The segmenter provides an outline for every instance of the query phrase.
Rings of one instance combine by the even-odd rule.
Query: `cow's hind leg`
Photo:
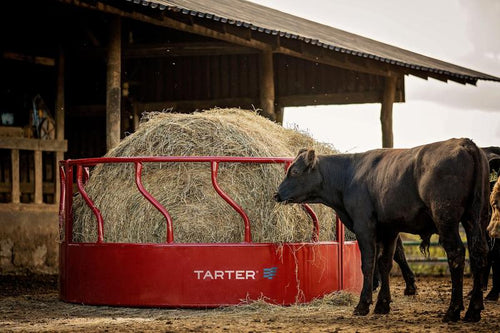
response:
[[[460,312],[464,309],[463,302],[463,276],[465,261],[465,248],[459,234],[458,222],[450,225],[442,224],[438,227],[439,233],[440,241],[447,254],[448,262],[451,275],[452,289],[451,301],[448,309],[443,319],[444,322],[457,322],[460,318]]]
[[[393,260],[396,244],[396,239],[398,238],[398,234],[384,233],[384,237],[381,241],[383,246],[382,249],[382,253],[378,261],[379,272],[380,272],[381,285],[377,300],[376,307],[375,305],[374,313],[381,314],[386,314],[390,312],[390,306],[391,300],[389,278],[389,274],[392,268]]]
[[[413,272],[409,266],[405,256],[403,244],[400,236],[398,236],[397,239],[396,247],[394,255],[394,261],[400,266],[401,272],[406,284],[406,287],[404,291],[404,295],[415,295],[417,288],[415,284],[415,276]]]
[[[471,269],[473,277],[473,288],[471,293],[471,297],[468,309],[464,318],[465,321],[470,321],[475,322],[479,321],[481,317],[480,312],[484,309],[483,298],[483,292],[482,288],[483,284],[483,277],[486,272],[488,250],[488,246],[485,238],[484,231],[480,229],[480,224],[475,221],[462,223],[466,232],[469,252]]]

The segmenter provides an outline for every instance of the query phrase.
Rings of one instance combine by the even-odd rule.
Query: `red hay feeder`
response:
[[[362,285],[361,261],[357,241],[344,241],[344,227],[337,218],[337,241],[318,242],[319,229],[317,217],[309,206],[303,205],[313,220],[313,243],[252,243],[250,222],[246,214],[217,184],[218,163],[281,163],[288,166],[292,159],[288,158],[212,157],[116,157],[69,160],[60,162],[61,186],[60,215],[61,242],[60,247],[60,300],[82,304],[101,305],[172,307],[213,307],[238,304],[243,301],[256,300],[262,298],[269,302],[284,305],[307,302],[337,290],[346,290],[359,293]],[[209,162],[211,167],[213,185],[218,194],[240,214],[245,225],[245,241],[241,243],[192,244],[174,242],[172,220],[166,209],[143,188],[141,176],[143,162]],[[88,179],[88,167],[102,163],[135,163],[137,188],[166,219],[166,244],[107,243],[103,241],[104,222],[99,210],[85,192],[84,184]],[[73,243],[72,232],[73,181],[74,177],[80,194],[95,215],[97,222],[97,241],[93,243]]]

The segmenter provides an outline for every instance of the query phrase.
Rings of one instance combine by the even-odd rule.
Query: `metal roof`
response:
[[[215,1],[199,0],[127,0],[143,6],[178,12],[184,14],[216,21],[284,38],[294,39],[329,50],[369,59],[422,72],[424,76],[442,75],[451,80],[466,81],[473,84],[478,80],[487,80],[500,82],[500,78],[419,54],[400,48],[305,19],[254,3],[242,0],[219,0]]]

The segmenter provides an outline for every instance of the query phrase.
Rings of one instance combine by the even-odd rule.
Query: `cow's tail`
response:
[[[488,248],[486,234],[486,228],[488,223],[489,191],[488,175],[489,177],[488,162],[483,152],[470,140],[466,139],[464,146],[467,150],[473,159],[474,165],[474,174],[470,198],[468,203],[462,223],[467,232],[467,238],[471,263],[474,261],[480,266],[485,267]]]
[[[425,257],[429,257],[430,255],[430,249],[429,251],[430,246],[430,242],[431,234],[427,234],[423,235],[419,235],[421,236],[421,242],[419,247],[420,251]]]
[[[476,223],[479,221],[482,231],[484,231],[488,223],[489,185],[488,178],[489,174],[487,157],[482,152],[472,141],[473,140],[466,139],[464,146],[467,150],[473,159],[474,165],[474,174],[470,200],[466,208],[466,219],[462,223]]]

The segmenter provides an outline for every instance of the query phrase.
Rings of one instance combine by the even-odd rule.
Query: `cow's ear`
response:
[[[317,158],[314,150],[313,149],[309,149],[305,154],[305,163],[307,167],[313,168],[315,165],[317,161]]]
[[[300,149],[297,155],[298,156],[302,154],[308,150],[309,149],[303,148],[301,149]]]

